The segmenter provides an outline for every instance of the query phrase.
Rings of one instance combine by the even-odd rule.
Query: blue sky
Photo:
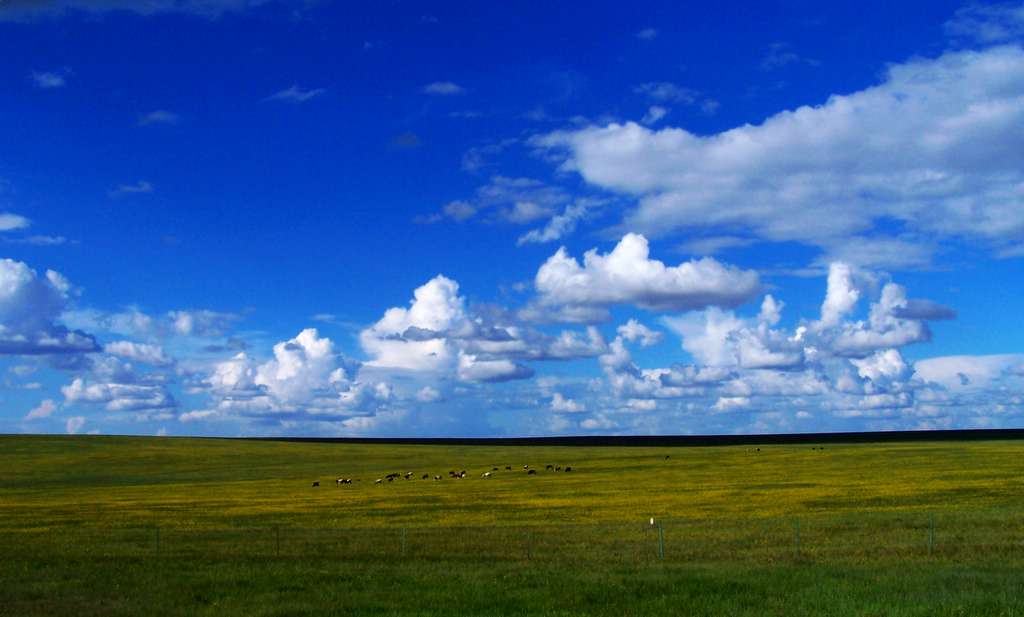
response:
[[[1022,426],[1024,390],[1024,3],[755,3],[706,8],[671,2],[577,5],[239,0],[15,0],[0,3],[0,325],[0,431],[231,435],[477,435],[750,433]]]

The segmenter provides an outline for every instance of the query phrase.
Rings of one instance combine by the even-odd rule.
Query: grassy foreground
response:
[[[297,615],[301,614],[478,615],[689,615],[1024,615],[1024,442],[996,442],[696,448],[459,447],[316,444],[191,439],[8,436],[0,444],[0,615],[192,615]],[[388,473],[412,471],[412,479],[374,484]],[[546,464],[574,467],[572,473],[545,470]],[[467,471],[466,479],[449,479],[448,470]],[[338,476],[356,479],[351,485],[335,486]]]

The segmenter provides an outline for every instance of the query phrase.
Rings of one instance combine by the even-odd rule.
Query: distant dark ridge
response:
[[[748,435],[601,436],[523,437],[495,438],[356,438],[286,437],[244,438],[265,441],[278,441],[312,443],[384,444],[409,445],[552,446],[604,446],[649,447],[723,446],[738,445],[872,443],[952,441],[1009,440],[1024,439],[1024,429],[976,429],[966,430],[809,433]]]

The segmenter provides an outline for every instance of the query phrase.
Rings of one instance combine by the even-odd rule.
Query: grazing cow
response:
[[[536,474],[536,470],[530,469],[532,470],[528,470],[527,473],[529,475],[534,475]]]
[[[512,469],[510,465],[507,465],[505,468],[505,470],[510,470]]]
[[[467,472],[464,470],[460,472],[461,473],[457,476],[460,478],[464,478],[467,476]]]
[[[442,479],[443,478],[439,475],[435,475],[433,479],[436,481],[438,481]]]
[[[556,466],[555,469],[555,471],[561,471],[562,469],[562,467],[560,466]]]
[[[570,472],[572,471],[572,467],[570,466],[566,466],[564,471],[566,472]]]
[[[670,455],[665,455],[665,460],[669,460],[670,459]]]
[[[319,483],[318,481],[314,481],[312,484],[312,487],[319,487]]]
[[[379,478],[375,480],[375,484],[378,485],[382,484],[383,480],[384,479]]]
[[[429,479],[429,474],[423,474],[421,479]]]
[[[492,471],[497,471],[499,470],[498,467],[494,467],[493,466]]]
[[[551,470],[553,469],[553,465],[549,464],[548,463],[545,467],[546,470]]]
[[[394,478],[395,477],[388,477],[387,480],[389,483],[392,482],[393,482]]]
[[[490,478],[491,476],[491,472],[484,472],[482,475],[483,478]]]
[[[758,448],[760,447],[756,448],[756,452],[760,452],[760,448]]]
[[[524,465],[523,468],[525,470],[529,469],[529,465]]]

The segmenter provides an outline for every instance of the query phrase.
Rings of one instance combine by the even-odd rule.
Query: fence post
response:
[[[659,556],[661,560],[665,560],[665,554],[664,531],[663,526],[659,523],[658,527],[659,535]]]
[[[934,539],[935,528],[934,517],[934,513],[930,513],[929,518],[929,525],[928,548],[928,555],[932,556],[934,549]]]
[[[800,523],[799,519],[794,520],[795,532],[795,554],[796,558],[800,558],[801,546],[801,542]]]

